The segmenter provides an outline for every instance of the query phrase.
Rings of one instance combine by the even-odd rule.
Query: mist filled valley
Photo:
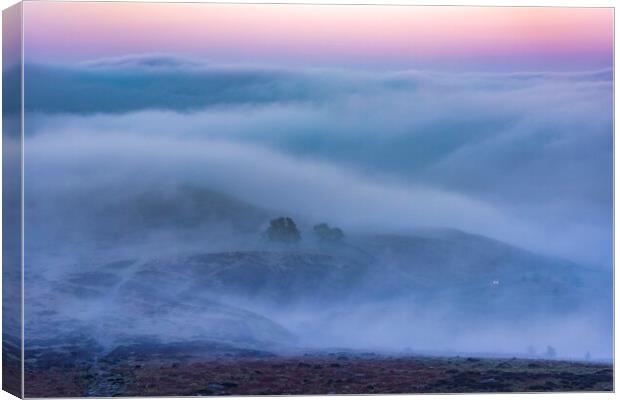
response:
[[[28,118],[24,137],[25,309],[26,369],[42,387],[54,380],[54,367],[74,371],[76,386],[63,394],[109,395],[149,389],[102,381],[100,370],[131,368],[131,374],[146,374],[145,359],[164,360],[208,357],[345,357],[325,365],[341,363],[353,354],[381,357],[461,357],[454,363],[515,357],[548,364],[561,360],[606,364],[612,359],[612,337],[611,164],[611,70],[578,73],[458,74],[405,71],[390,72],[210,65],[175,57],[148,55],[98,60],[72,67],[27,64],[26,111]],[[219,382],[205,392],[191,389],[186,394],[219,394],[235,388]],[[514,390],[492,379],[491,390]],[[599,388],[597,377],[583,388]],[[454,391],[439,384],[431,390]],[[530,386],[545,385],[540,376]]]
[[[83,216],[71,202],[55,202],[70,210],[68,215],[60,215],[53,248],[33,247],[28,265],[45,264],[46,270],[27,273],[29,323],[26,332],[30,346],[68,344],[80,338],[102,352],[127,343],[214,340],[245,348],[275,351],[290,351],[307,348],[347,348],[367,351],[412,352],[447,354],[485,353],[499,355],[548,356],[548,345],[555,349],[552,358],[607,358],[610,354],[611,283],[606,273],[557,258],[542,256],[495,240],[449,228],[420,228],[407,234],[344,231],[343,237],[334,237],[313,227],[319,222],[297,218],[299,236],[269,238],[269,222],[279,215],[213,191],[186,186],[165,193],[152,191],[108,204],[94,203]],[[46,237],[48,226],[42,232],[30,231],[31,238]]]

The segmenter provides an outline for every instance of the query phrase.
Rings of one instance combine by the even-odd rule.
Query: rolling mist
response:
[[[610,359],[612,355],[612,70],[572,73],[456,74],[415,71],[345,71],[329,69],[289,69],[250,65],[214,65],[159,54],[92,61],[76,66],[32,64],[26,67],[25,108],[28,115],[24,143],[26,261],[26,346],[58,345],[78,339],[95,349],[109,350],[126,343],[210,340],[249,348],[288,352],[304,349],[345,349],[407,353],[507,355],[541,357]],[[285,216],[294,219],[302,239],[294,243],[276,243],[265,236],[271,220]],[[343,230],[343,240],[323,241],[312,227],[321,222]]]

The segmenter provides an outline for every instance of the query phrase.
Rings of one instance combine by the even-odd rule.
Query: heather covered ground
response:
[[[613,372],[611,364],[597,363],[506,358],[456,357],[436,357],[416,355],[383,355],[374,353],[328,352],[311,352],[283,355],[204,344],[195,344],[193,355],[189,354],[190,346],[186,344],[166,347],[134,346],[122,347],[95,362],[78,361],[65,357],[66,363],[49,365],[42,364],[26,371],[27,387],[26,395],[30,397],[43,397],[52,394],[56,397],[93,396],[176,396],[347,394],[498,392],[609,391],[613,390]]]

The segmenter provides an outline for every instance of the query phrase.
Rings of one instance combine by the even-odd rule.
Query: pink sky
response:
[[[481,70],[573,70],[611,67],[613,46],[613,8],[597,8],[362,6],[278,5],[168,3],[109,3],[25,2],[24,7],[26,60],[64,63],[122,55],[148,53],[169,53],[199,58],[214,62],[242,62],[300,64],[318,66],[348,66],[398,68],[427,68]]]

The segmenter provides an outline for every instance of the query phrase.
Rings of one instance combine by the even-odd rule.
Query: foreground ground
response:
[[[82,359],[75,349],[57,349],[54,354],[34,354],[26,368],[26,396],[31,397],[107,396],[160,396],[167,395],[188,396],[302,394],[411,393],[431,392],[452,393],[460,392],[559,391],[609,391],[613,389],[613,372],[611,364],[537,360],[457,357],[387,356],[370,353],[306,353],[293,356],[278,356],[265,352],[218,349],[209,352],[191,351],[186,347],[159,349],[142,346],[120,347],[104,357],[89,361]]]

